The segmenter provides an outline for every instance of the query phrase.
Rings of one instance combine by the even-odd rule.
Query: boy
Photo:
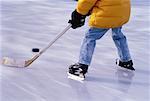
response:
[[[69,69],[69,75],[73,75],[77,77],[79,77],[83,79],[85,78],[85,74],[87,73],[89,65],[90,65],[92,57],[96,43],[96,40],[100,39],[109,29],[112,29],[112,37],[116,46],[118,50],[118,54],[120,58],[118,65],[123,68],[125,68],[131,70],[136,70],[133,68],[133,64],[128,47],[126,37],[121,31],[123,25],[128,22],[130,15],[130,0],[79,0],[76,8],[75,11],[72,12],[71,18],[72,19],[68,22],[72,24],[72,28],[75,29],[84,25],[86,16],[90,14],[89,24],[90,28],[86,34],[81,47],[80,51],[80,55],[78,63],[75,64],[70,66]]]

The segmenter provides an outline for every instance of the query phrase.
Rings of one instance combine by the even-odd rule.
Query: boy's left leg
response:
[[[90,65],[94,51],[96,44],[96,40],[100,39],[109,29],[95,28],[90,28],[88,32],[86,34],[80,49],[79,63],[83,64]]]
[[[92,28],[91,28],[90,28],[86,34],[80,49],[80,53],[79,62],[76,64],[70,66],[69,69],[69,73],[80,77],[84,78],[84,76],[86,73],[88,69],[89,64],[90,65],[92,58],[95,46],[96,46],[96,40],[100,39],[109,29]]]

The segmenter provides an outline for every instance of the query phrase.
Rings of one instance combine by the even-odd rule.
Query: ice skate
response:
[[[76,63],[76,64],[69,66],[69,70],[67,74],[68,74],[68,78],[80,81],[83,81],[85,78],[85,74],[86,74],[88,69],[88,65],[80,64],[81,63]]]
[[[121,69],[125,69],[134,71],[136,69],[134,69],[132,60],[125,62],[123,62],[117,59],[116,62],[116,63]]]

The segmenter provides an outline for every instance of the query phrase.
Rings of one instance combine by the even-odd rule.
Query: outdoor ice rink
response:
[[[123,26],[123,31],[127,38],[132,57],[136,71],[135,72],[131,72],[119,69],[117,67],[115,64],[115,59],[118,58],[116,48],[112,40],[111,35],[111,30],[106,34],[104,36],[101,40],[97,41],[97,44],[93,58],[92,63],[89,69],[88,73],[84,82],[80,82],[69,79],[67,77],[68,66],[78,61],[79,52],[81,43],[83,39],[84,35],[88,28],[88,24],[78,29],[71,29],[63,36],[28,68],[15,68],[7,67],[0,65],[0,101],[150,101],[150,9],[150,0],[132,0],[132,6],[130,22]],[[68,25],[68,21],[70,18],[71,12],[75,9],[76,1],[70,0],[0,0],[0,59],[5,56],[11,57],[19,59],[27,59],[31,58],[34,53],[31,51],[33,47],[37,47],[41,49],[47,45],[52,39]]]

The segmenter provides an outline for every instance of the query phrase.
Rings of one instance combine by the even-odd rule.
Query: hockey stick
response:
[[[17,67],[28,67],[30,65],[40,56],[51,46],[64,34],[71,28],[71,24],[69,24],[66,28],[53,39],[49,44],[38,53],[34,55],[31,59],[23,61],[21,61],[11,58],[7,57],[3,57],[2,62],[2,64],[6,66]]]

